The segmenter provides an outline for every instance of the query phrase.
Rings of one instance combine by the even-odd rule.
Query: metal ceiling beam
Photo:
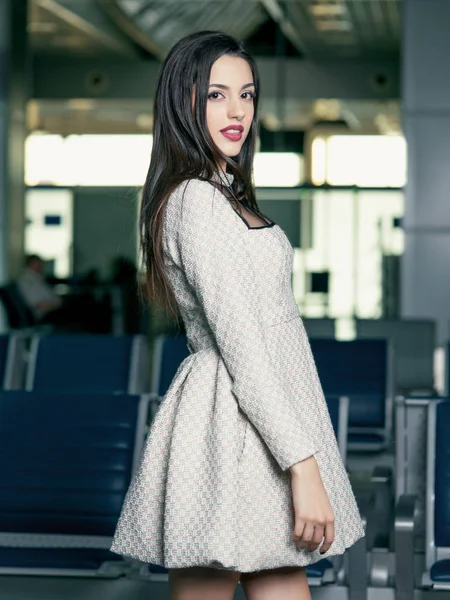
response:
[[[139,11],[127,9],[117,0],[96,0],[101,7],[124,33],[137,44],[160,60],[164,59],[175,42],[191,31],[210,30],[222,29],[235,35],[240,39],[245,39],[255,31],[267,18],[258,0],[245,2],[242,6],[242,0],[232,0],[214,1],[209,3],[205,1],[185,0],[148,1]],[[240,15],[236,22],[236,14]]]
[[[282,8],[277,0],[259,0],[271,17],[279,26],[281,30],[286,37],[297,49],[300,53],[305,54],[305,48],[300,37],[292,25],[292,24],[286,17]]]
[[[136,48],[126,36],[119,30],[115,26],[100,8],[97,2],[82,2],[75,0],[34,0],[35,4],[41,7],[71,27],[83,34],[90,37],[110,50],[114,50],[125,56],[134,57],[138,56]]]
[[[361,54],[364,55],[371,46],[373,47],[373,34],[368,27],[364,26],[367,21],[367,15],[365,3],[356,3],[351,0],[344,0],[344,4],[347,8],[348,14],[350,15],[353,26],[353,29],[358,39]]]
[[[83,98],[148,100],[150,108],[155,91],[160,65],[159,61],[63,60],[41,57],[35,60],[33,67],[33,80],[31,97],[37,99],[62,99]],[[398,60],[386,61],[314,61],[291,58],[286,58],[285,62],[286,74],[285,98],[296,100],[313,100],[320,98],[350,99],[355,100],[396,99],[400,97],[400,65]],[[262,83],[262,102],[276,100],[278,96],[275,84],[280,61],[274,58],[258,58],[257,63],[260,71]],[[386,85],[377,85],[377,79],[382,74]]]
[[[165,49],[156,44],[152,38],[143,31],[140,28],[122,9],[115,0],[98,0],[99,4],[102,8],[109,16],[122,31],[127,36],[137,44],[151,54],[162,60],[164,59],[166,53]]]

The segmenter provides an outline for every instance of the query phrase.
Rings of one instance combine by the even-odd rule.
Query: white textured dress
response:
[[[283,230],[277,224],[249,227],[221,192],[209,182],[193,179],[180,185],[169,197],[164,222],[164,246],[167,269],[186,330],[190,355],[182,362],[151,425],[140,464],[127,493],[111,549],[117,553],[169,568],[204,566],[243,572],[287,566],[305,566],[328,556],[340,554],[364,535],[364,528],[340,454],[306,334],[292,290],[293,249]],[[299,549],[292,539],[294,521],[289,466],[314,454],[335,516],[335,540],[327,553]]]

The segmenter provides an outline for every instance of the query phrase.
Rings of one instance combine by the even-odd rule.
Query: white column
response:
[[[28,97],[28,65],[29,57],[27,49],[27,0],[0,0],[0,285],[8,279],[17,276],[22,266],[24,230],[24,145],[26,134],[26,104]]]
[[[406,190],[406,206],[404,223],[406,244],[402,265],[401,299],[402,317],[433,318],[438,324],[438,344],[442,345],[449,338],[450,304],[450,3],[446,0],[405,0],[403,63],[403,123],[408,146],[408,182]]]

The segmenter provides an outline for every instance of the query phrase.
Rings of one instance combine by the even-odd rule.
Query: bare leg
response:
[[[241,584],[244,590],[247,600],[311,600],[311,596],[307,580],[305,569],[298,567],[283,567],[283,568],[267,570],[250,573],[242,573],[240,579]]]
[[[203,567],[189,567],[191,568],[173,569],[169,569],[169,578],[170,600],[233,600],[240,573],[236,572]]]

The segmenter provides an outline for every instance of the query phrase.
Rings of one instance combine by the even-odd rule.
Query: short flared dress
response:
[[[167,272],[185,327],[190,354],[179,367],[150,426],[141,459],[125,498],[111,548],[116,553],[168,568],[201,566],[241,572],[249,572],[288,566],[306,566],[327,557],[340,554],[364,535],[364,527],[340,453],[308,340],[292,290],[293,249],[283,229],[274,222],[251,228],[220,190],[210,181],[191,179],[180,184],[168,198],[163,226],[163,247]],[[294,517],[289,466],[314,455],[335,516],[335,540],[325,554],[299,548],[293,540]],[[234,176],[223,174],[223,183],[230,185]]]

